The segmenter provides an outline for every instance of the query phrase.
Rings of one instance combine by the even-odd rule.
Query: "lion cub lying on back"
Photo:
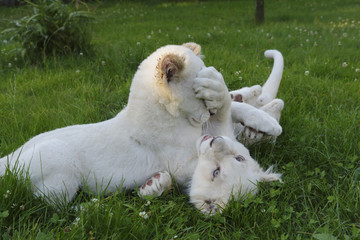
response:
[[[267,182],[281,180],[281,174],[273,173],[271,167],[265,171],[260,166],[250,155],[248,150],[240,143],[224,136],[213,137],[206,135],[197,141],[197,146],[199,157],[197,166],[193,175],[190,190],[190,200],[196,207],[205,213],[213,214],[223,209],[232,196],[236,197],[248,194],[255,194],[257,189],[256,183],[261,182]]]

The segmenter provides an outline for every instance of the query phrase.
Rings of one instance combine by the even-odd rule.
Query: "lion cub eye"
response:
[[[239,155],[240,156],[236,156],[235,159],[239,162],[245,161],[245,158],[243,156]]]
[[[218,176],[220,173],[220,167],[218,167],[215,171],[214,169],[213,176],[214,178]]]

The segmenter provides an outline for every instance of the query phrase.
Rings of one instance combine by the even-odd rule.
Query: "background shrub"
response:
[[[42,59],[48,56],[58,54],[66,54],[74,52],[79,52],[88,53],[91,49],[91,33],[89,27],[89,23],[94,19],[89,11],[79,11],[74,9],[58,0],[40,0],[35,3],[28,1],[25,2],[33,7],[33,14],[30,16],[26,16],[18,20],[12,21],[13,27],[4,30],[3,33],[11,36],[10,40],[15,40],[20,44],[14,49],[22,54],[22,56],[28,58],[32,61],[36,61],[40,58]]]

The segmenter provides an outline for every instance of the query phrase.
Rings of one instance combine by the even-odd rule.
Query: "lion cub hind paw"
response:
[[[162,171],[155,174],[144,183],[140,188],[138,193],[140,197],[145,196],[159,196],[166,190],[170,189],[171,185],[171,178],[170,174],[166,171]]]

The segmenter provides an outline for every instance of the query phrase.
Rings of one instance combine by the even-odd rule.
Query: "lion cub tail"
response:
[[[258,99],[257,98],[257,103],[262,106],[263,106],[271,101],[276,98],[283,72],[284,64],[283,56],[282,55],[279,51],[275,50],[268,50],[264,52],[265,57],[274,59],[274,62],[271,74],[265,83],[262,88],[262,92]]]

